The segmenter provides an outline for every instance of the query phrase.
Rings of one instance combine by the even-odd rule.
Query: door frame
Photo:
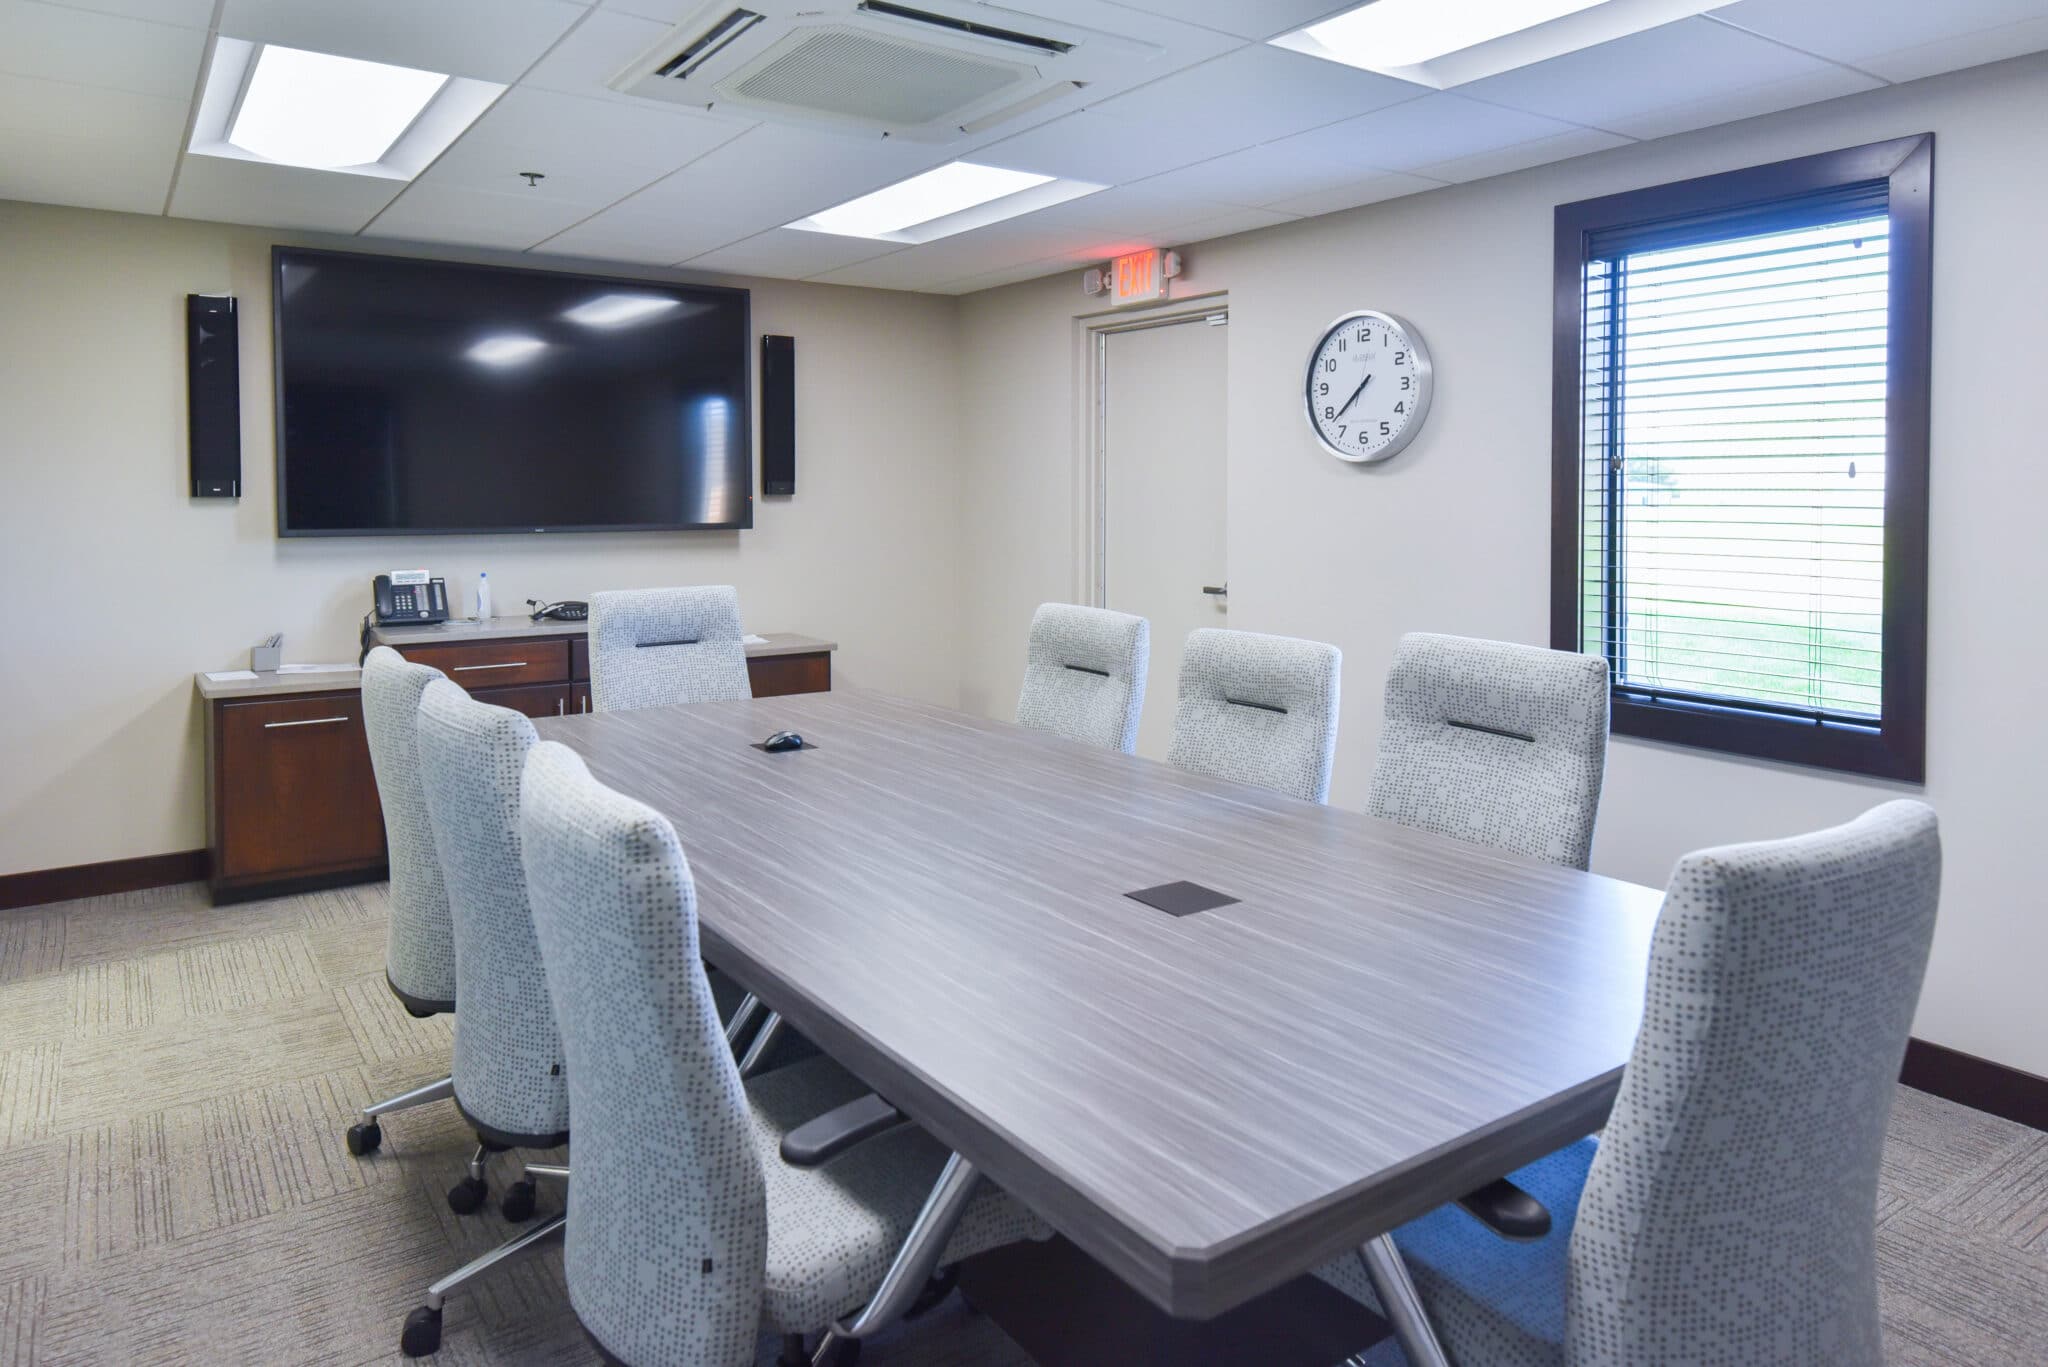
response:
[[[1111,453],[1107,450],[1108,340],[1115,334],[1197,323],[1227,326],[1229,315],[1228,293],[1216,292],[1141,311],[1082,318],[1082,354],[1081,457],[1077,483],[1077,600],[1098,607],[1106,607],[1107,502],[1106,484]]]

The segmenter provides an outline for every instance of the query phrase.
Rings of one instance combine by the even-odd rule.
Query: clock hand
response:
[[[1337,416],[1342,417],[1364,392],[1373,375],[1369,372],[1347,401],[1337,410]]]

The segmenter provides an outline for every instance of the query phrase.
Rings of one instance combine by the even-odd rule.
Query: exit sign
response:
[[[1162,249],[1154,248],[1117,257],[1108,266],[1111,303],[1118,306],[1135,303],[1156,301],[1165,298],[1167,291],[1166,254]]]

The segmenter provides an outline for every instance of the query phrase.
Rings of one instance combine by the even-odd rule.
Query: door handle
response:
[[[460,666],[453,667],[452,672],[468,672],[527,667],[526,661]]]
[[[1226,597],[1228,593],[1227,581],[1221,585],[1204,585],[1201,592],[1206,595],[1216,597]]]
[[[562,698],[557,698],[557,717],[565,715],[565,707],[566,699]]]
[[[351,718],[347,716],[331,716],[319,718],[270,722],[264,723],[264,728],[269,729],[341,723],[348,722]]]

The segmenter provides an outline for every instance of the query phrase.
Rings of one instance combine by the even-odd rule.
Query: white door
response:
[[[1225,396],[1228,331],[1220,311],[1184,321],[1103,334],[1098,357],[1099,433],[1102,605],[1149,619],[1151,647],[1148,687],[1137,747],[1139,755],[1164,759],[1170,739],[1183,642],[1195,628],[1226,625],[1227,598],[1214,590],[1227,586]]]

